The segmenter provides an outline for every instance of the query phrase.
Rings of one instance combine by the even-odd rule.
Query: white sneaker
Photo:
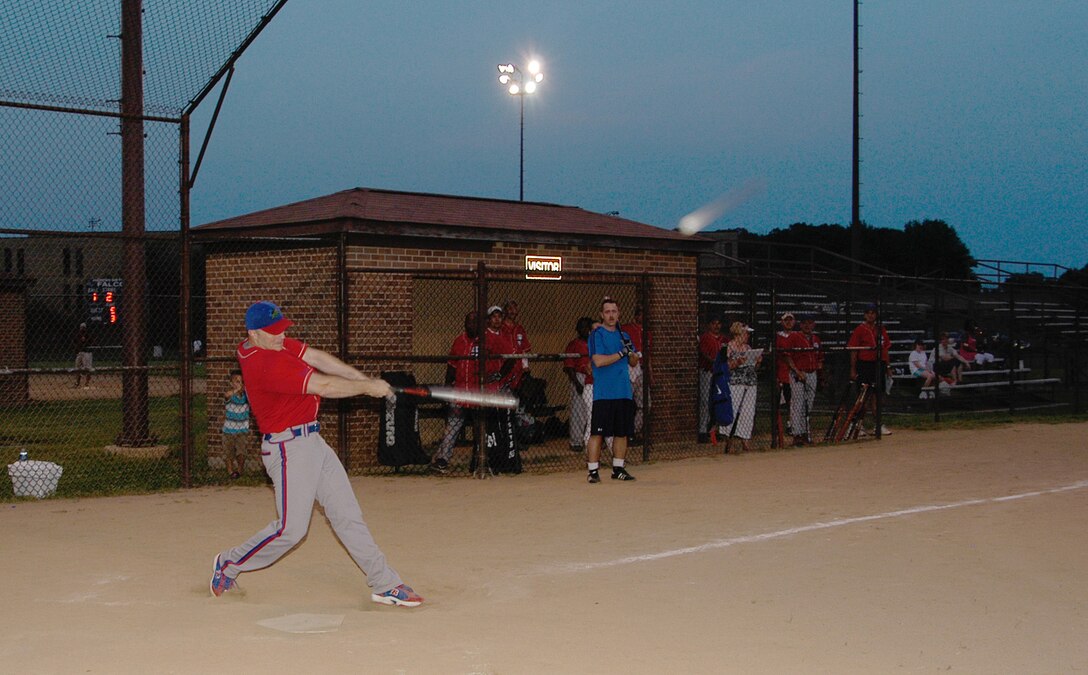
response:
[[[926,391],[921,391],[918,397],[920,400],[923,399],[928,399],[930,396],[930,392]]]
[[[885,426],[881,424],[881,434],[882,436],[891,435],[892,431]]]

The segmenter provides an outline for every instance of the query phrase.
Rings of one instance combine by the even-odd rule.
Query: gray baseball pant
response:
[[[302,540],[308,530],[315,499],[324,507],[325,513],[335,533],[356,563],[367,576],[367,585],[376,593],[383,593],[401,584],[401,577],[387,563],[384,555],[375,542],[363,518],[362,512],[345,470],[338,457],[317,431],[308,431],[309,424],[293,428],[302,435],[294,436],[292,430],[266,435],[261,446],[261,457],[274,488],[278,518],[241,545],[222,552],[220,558],[223,574],[234,579],[238,574],[264,568],[272,564]]]

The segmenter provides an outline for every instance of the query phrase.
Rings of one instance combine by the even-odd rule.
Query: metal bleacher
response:
[[[1049,343],[1057,336],[1076,334],[1078,319],[1073,308],[1056,302],[1024,301],[1011,305],[1005,300],[967,299],[962,304],[968,309],[936,311],[931,303],[883,298],[881,304],[883,323],[891,339],[890,372],[894,383],[886,399],[886,411],[893,414],[931,414],[935,411],[968,413],[1012,409],[1031,409],[1063,406],[1055,396],[1063,382],[1054,365]],[[829,357],[838,353],[838,377],[842,380],[847,336],[862,319],[863,302],[841,303],[825,293],[814,290],[799,292],[774,292],[757,288],[742,290],[713,290],[700,293],[704,315],[724,315],[726,322],[741,319],[757,328],[752,341],[770,347],[778,316],[785,312],[813,314],[818,320],[817,329]],[[962,369],[962,382],[950,387],[938,386],[936,399],[920,398],[922,382],[909,373],[907,359],[916,338],[922,337],[930,354],[935,346],[935,325],[954,335],[968,313],[1001,328],[1015,324],[1018,334],[1031,336],[1034,348],[1025,341],[1009,342],[990,364]]]

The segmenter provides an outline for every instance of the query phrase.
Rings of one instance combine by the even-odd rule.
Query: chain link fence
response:
[[[735,320],[751,326],[751,346],[764,350],[756,387],[749,392],[757,401],[747,414],[755,417],[740,424],[754,424],[753,445],[759,449],[835,440],[893,430],[897,421],[920,417],[928,419],[989,413],[1082,413],[1088,381],[1085,359],[1088,354],[1088,334],[1084,316],[1088,289],[1060,285],[984,284],[976,280],[940,280],[887,276],[858,275],[852,278],[829,278],[797,273],[787,276],[751,274],[741,269],[704,273],[700,280],[700,307],[704,322],[717,317],[726,328]],[[877,321],[887,332],[888,359],[884,380],[874,388],[857,424],[843,426],[842,419],[861,404],[860,391],[853,379],[861,351],[850,349],[850,336],[865,320],[865,309],[872,304],[878,309]],[[822,363],[816,378],[800,378],[789,361],[806,353],[805,346],[786,347],[782,335],[800,327],[803,316],[810,318],[821,345]],[[803,434],[797,433],[798,419],[809,418]],[[788,326],[781,318],[788,313],[795,318]]]
[[[11,316],[0,355],[0,398],[5,409],[0,453],[8,465],[25,449],[30,460],[15,467],[15,473],[48,483],[55,465],[64,469],[56,494],[71,496],[179,486],[179,313],[180,275],[177,180],[177,126],[147,121],[144,142],[146,225],[142,234],[126,234],[117,190],[122,172],[117,118],[0,107],[0,152],[12,162],[11,170],[0,171],[0,189],[6,196],[0,205],[1,291]],[[0,482],[0,498],[22,491],[14,480]]]
[[[631,324],[636,306],[643,306],[645,369],[642,426],[628,457],[637,462],[721,453],[729,436],[747,437],[752,451],[848,440],[910,418],[934,419],[987,412],[1080,412],[1083,408],[1088,329],[1084,324],[1085,290],[1065,286],[1035,287],[889,278],[807,279],[706,272],[697,278],[700,318],[751,326],[750,346],[763,350],[753,388],[731,400],[735,410],[751,417],[705,429],[715,433],[700,444],[698,414],[707,401],[691,395],[691,432],[679,439],[656,437],[652,429],[667,425],[654,406],[656,396],[674,392],[654,388],[654,363],[690,363],[689,391],[698,392],[697,336],[664,342],[652,340],[656,325],[676,319],[662,310],[655,275],[566,276],[559,282],[531,282],[509,271],[484,269],[474,272],[348,267],[348,311],[334,323],[342,326],[344,351],[339,351],[337,332],[314,328],[302,335],[369,372],[405,382],[443,384],[461,360],[514,363],[520,375],[507,381],[522,403],[509,417],[472,410],[461,427],[451,431],[450,406],[431,400],[399,400],[400,409],[382,409],[383,404],[326,401],[322,413],[342,416],[329,435],[353,473],[426,473],[446,441],[442,475],[570,470],[583,468],[585,437],[577,417],[582,407],[568,371],[579,319],[598,319],[601,299],[607,295],[619,301],[623,324]],[[28,243],[49,248],[55,271],[1,287],[11,306],[25,306],[23,354],[11,352],[0,376],[4,462],[14,468],[0,485],[0,499],[49,495],[72,496],[171,488],[184,485],[229,484],[221,432],[233,347],[209,355],[199,337],[184,355],[179,349],[177,241],[152,235],[141,239],[148,279],[145,364],[135,365],[124,355],[124,286],[111,287],[81,280],[77,250],[83,250],[83,277],[95,265],[123,259],[124,236],[100,232],[21,238],[26,261]],[[841,423],[858,402],[847,341],[872,302],[889,337],[888,379],[853,428]],[[976,353],[994,356],[975,361],[928,388],[908,364],[918,338],[930,359],[941,332],[963,343],[966,327],[976,328]],[[823,355],[817,376],[799,388],[779,375],[784,359],[805,353],[775,342],[785,313],[812,317]],[[453,348],[467,326],[483,329],[495,305],[521,327],[522,343],[512,349],[457,352]],[[146,442],[133,442],[126,427],[128,372],[146,383]],[[242,467],[246,484],[263,482],[253,434]],[[206,313],[202,271],[194,269],[193,316]],[[182,398],[182,361],[191,360],[188,406]],[[181,419],[189,415],[191,455],[185,457]],[[89,342],[79,343],[79,324],[88,324]],[[393,439],[386,423],[399,414]],[[108,268],[91,278],[114,279]],[[76,361],[84,347],[92,359]]]
[[[326,402],[322,413],[333,420],[329,438],[353,473],[426,472],[448,436],[446,475],[581,468],[585,457],[576,359],[569,355],[580,318],[596,319],[604,295],[617,299],[626,325],[642,307],[644,334],[640,424],[630,459],[648,461],[722,452],[725,437],[741,435],[740,423],[699,427],[699,416],[709,403],[701,398],[695,317],[678,317],[669,307],[694,295],[701,320],[715,316],[752,327],[751,346],[764,350],[754,380],[735,402],[753,450],[848,438],[910,416],[939,418],[991,411],[1083,411],[1087,366],[1085,289],[1064,286],[864,276],[830,278],[795,272],[777,276],[736,269],[680,278],[652,275],[565,276],[561,282],[530,282],[508,270],[465,272],[372,269],[362,262],[335,270],[346,278],[345,305],[323,330],[305,336],[372,374],[439,384],[465,359],[480,359],[477,377],[497,361],[520,371],[507,385],[519,394],[522,406],[508,417],[479,414],[453,432],[449,407],[426,399],[398,407],[356,402]],[[0,151],[0,250],[0,463],[8,468],[8,480],[0,479],[0,499],[95,495],[230,483],[222,439],[224,399],[234,361],[230,344],[208,351],[204,250],[188,238],[189,116],[285,1],[200,2],[147,5],[129,1],[107,4],[33,0],[0,15]],[[847,342],[868,303],[876,303],[889,337],[889,376],[870,412],[851,428],[840,423],[858,403]],[[812,314],[822,342],[822,367],[796,414],[797,386],[780,387],[781,362],[794,353],[774,343],[784,312]],[[492,306],[512,307],[519,311],[512,350],[450,355],[470,311],[476,311],[480,334]],[[915,338],[931,353],[943,333],[962,343],[968,331],[976,338],[976,356],[928,386],[910,364]],[[142,99],[134,112],[122,104],[121,24],[142,19]],[[263,482],[253,434],[241,465],[242,482]],[[122,131],[127,127],[140,148],[126,151]],[[402,417],[391,439],[384,421]]]
[[[204,405],[188,405],[204,396],[200,341],[186,338],[190,307],[183,300],[196,281],[188,279],[184,245],[188,214],[188,118],[285,0],[148,4],[135,0],[81,3],[32,0],[7,7],[0,15],[0,154],[5,159],[0,171],[0,303],[3,320],[0,335],[0,460],[9,466],[10,481],[0,480],[0,500],[18,496],[72,496],[173,488],[191,481],[192,449],[205,446]],[[199,330],[199,311],[191,323]]]

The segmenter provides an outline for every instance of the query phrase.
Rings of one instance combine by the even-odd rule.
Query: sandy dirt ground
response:
[[[272,567],[239,577],[245,594],[214,599],[208,592],[209,567],[215,552],[242,541],[275,516],[268,488],[213,488],[145,496],[0,504],[0,565],[4,578],[0,618],[0,671],[43,673],[875,673],[1062,673],[1088,671],[1088,424],[1001,427],[980,431],[899,432],[878,443],[694,459],[632,467],[638,482],[587,485],[581,473],[506,477],[487,480],[370,476],[353,480],[370,525],[391,562],[428,601],[415,610],[371,604],[363,576],[338,543],[318,509],[306,541]]]
[[[38,401],[93,399],[119,399],[122,394],[121,374],[109,372],[94,372],[90,387],[72,387],[75,376],[73,372],[63,374],[34,374],[29,377],[29,396],[31,400]],[[150,396],[173,396],[178,394],[180,385],[177,375],[149,375],[148,380],[148,391]],[[206,392],[206,380],[202,378],[195,378],[192,387],[194,394],[201,394]]]

